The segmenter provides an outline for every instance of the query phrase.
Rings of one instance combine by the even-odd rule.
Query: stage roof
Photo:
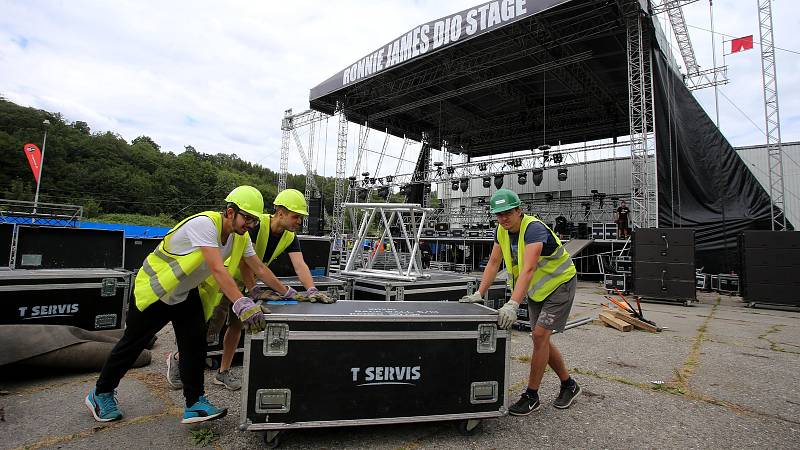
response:
[[[356,62],[311,90],[309,103],[313,109],[332,115],[338,101],[342,103],[348,121],[367,124],[372,128],[417,140],[427,131],[432,148],[439,148],[443,139],[451,151],[478,156],[535,148],[542,144],[572,143],[629,135],[626,30],[622,9],[630,0],[504,0],[490,2],[419,26]],[[641,8],[644,0],[632,1]]]

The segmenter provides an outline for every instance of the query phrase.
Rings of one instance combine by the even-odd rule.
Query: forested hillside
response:
[[[237,185],[248,184],[257,187],[264,195],[266,208],[270,209],[272,200],[277,192],[278,172],[242,160],[234,154],[205,154],[189,145],[184,149],[163,149],[148,136],[140,136],[129,143],[115,133],[92,133],[88,124],[82,121],[68,122],[60,114],[19,106],[0,97],[0,197],[15,200],[34,200],[35,182],[22,149],[25,143],[33,143],[41,147],[43,134],[42,121],[47,118],[51,123],[48,132],[40,196],[40,202],[64,203],[85,206],[85,216],[94,217],[103,214],[137,214],[175,220],[195,212],[220,207],[226,194]],[[322,190],[327,212],[332,210],[334,178],[317,177],[317,185]],[[304,191],[305,175],[288,175],[287,186]]]

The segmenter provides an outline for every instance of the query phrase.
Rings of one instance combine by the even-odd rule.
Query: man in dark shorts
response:
[[[618,235],[619,239],[624,239],[630,237],[629,218],[630,210],[627,206],[625,201],[622,200],[619,207],[615,210],[616,222],[618,226]]]
[[[505,261],[512,287],[511,299],[498,312],[498,326],[508,330],[516,320],[519,306],[526,298],[532,327],[533,351],[527,388],[508,412],[513,415],[526,415],[540,408],[538,391],[546,366],[550,366],[562,382],[560,392],[553,404],[556,408],[567,409],[581,392],[579,385],[570,377],[560,351],[550,340],[551,333],[563,331],[574,299],[576,288],[576,270],[569,255],[565,250],[559,239],[545,224],[534,217],[523,214],[520,208],[520,199],[514,192],[501,188],[490,199],[491,212],[497,216],[498,224],[494,245],[478,291],[462,298],[460,302],[480,302],[496,277],[501,261]]]

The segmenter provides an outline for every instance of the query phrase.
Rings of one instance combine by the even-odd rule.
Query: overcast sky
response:
[[[284,109],[307,110],[309,89],[419,24],[480,4],[473,0],[362,1],[350,0],[295,2],[257,1],[24,1],[0,0],[0,94],[15,103],[62,113],[68,121],[85,120],[94,132],[114,131],[130,142],[139,135],[149,135],[166,150],[180,152],[188,144],[205,153],[235,153],[244,159],[278,170],[281,137],[280,124]],[[716,0],[714,12],[718,65],[727,64],[730,83],[719,90],[720,126],[733,146],[763,144],[764,112],[759,49],[723,57],[726,36],[752,35],[759,41],[757,0]],[[800,140],[799,76],[800,70],[800,6],[796,0],[774,0],[773,5],[775,37],[776,50],[783,142]],[[701,0],[683,8],[699,64],[704,68],[713,67],[708,0]],[[319,174],[335,174],[335,120],[331,119],[325,139],[325,123],[318,129],[315,164]],[[715,118],[713,89],[695,92],[711,117]],[[349,161],[352,166],[358,126],[351,125]],[[303,172],[300,157],[290,156],[289,172]],[[369,145],[378,151],[384,139],[373,132]],[[399,155],[400,140],[392,137],[390,154]],[[405,159],[413,159],[419,151],[417,146],[408,149]],[[394,171],[397,161],[383,162]],[[404,164],[401,173],[409,173],[411,164]]]

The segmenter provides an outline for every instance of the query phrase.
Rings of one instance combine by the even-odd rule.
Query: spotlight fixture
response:
[[[544,150],[542,153],[543,162],[547,162],[549,159],[550,155],[550,151],[548,150]]]
[[[486,171],[487,169],[487,164],[485,163],[479,163],[478,166],[479,170],[482,171]]]
[[[447,166],[449,167],[446,167],[446,172],[450,175],[454,174],[455,170],[455,168],[451,166]]]
[[[362,175],[363,177],[368,178],[370,174],[369,172],[363,172]]]
[[[559,168],[557,171],[557,176],[559,181],[566,181],[567,177],[568,169],[564,168]]]
[[[460,188],[462,192],[466,192],[468,190],[469,186],[469,178],[464,177],[466,178],[460,178]]]
[[[483,177],[482,180],[482,184],[484,188],[489,188],[491,184],[491,177]]]
[[[435,167],[441,167],[443,166],[443,162],[441,161],[437,161],[433,163]]]
[[[561,164],[563,161],[563,154],[559,153],[554,153],[552,156],[553,162],[557,164]]]
[[[553,196],[552,193],[546,193],[545,195],[545,199],[548,203],[552,201],[553,200]]]
[[[356,182],[357,178],[355,176],[352,176],[348,177],[348,179],[350,182],[351,187],[355,187],[356,186]]]
[[[393,177],[392,175],[388,175],[386,177],[385,176],[386,182],[391,183],[393,181]]]
[[[502,188],[504,180],[504,178],[503,174],[498,174],[494,175],[494,186],[498,189]]]
[[[518,174],[518,184],[523,185],[525,185],[527,182],[527,176],[525,173],[522,173]]]
[[[459,188],[459,181],[452,181],[452,189],[453,191],[457,191]]]
[[[539,168],[537,168],[532,170],[532,180],[535,186],[539,186],[543,180],[543,169]]]
[[[552,147],[551,146],[547,144],[543,144],[538,147],[538,150],[543,151],[543,152],[548,150]]]
[[[376,184],[376,178],[372,177],[369,180],[370,184],[372,184],[372,185]]]

